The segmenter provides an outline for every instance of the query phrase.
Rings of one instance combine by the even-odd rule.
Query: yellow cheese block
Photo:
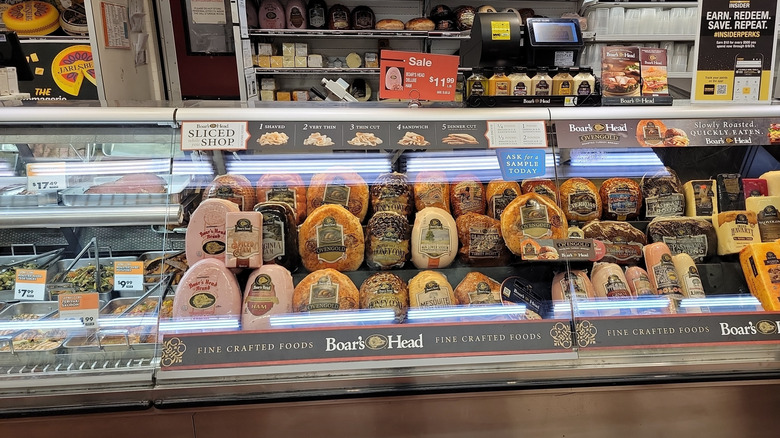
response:
[[[306,68],[307,66],[307,56],[295,56],[294,59],[294,64],[296,68]]]
[[[59,29],[59,12],[55,7],[48,3],[40,1],[27,1],[12,6],[4,11],[2,15],[2,19],[7,29],[16,32],[21,35],[47,35]]]
[[[756,197],[750,197],[746,199],[746,206],[747,210],[755,212],[757,216],[758,224],[762,242],[771,242],[780,239],[780,196],[760,196]]]
[[[279,101],[291,101],[291,93],[287,91],[278,91],[276,94],[276,100]]]
[[[270,59],[271,64],[270,67],[273,68],[283,68],[283,59],[285,59],[281,56],[271,56],[271,61]]]
[[[684,183],[684,192],[686,205],[685,210],[685,215],[690,217],[703,216],[711,216],[718,211],[717,200],[717,188],[714,180],[695,180]]]
[[[760,178],[767,180],[768,196],[780,196],[780,171],[770,171],[761,175]]]
[[[715,227],[718,240],[718,255],[736,254],[747,245],[761,242],[756,213],[744,210],[724,212],[713,216],[713,224]]]
[[[780,261],[778,257],[780,253],[780,244],[773,242],[748,245],[739,252],[740,263],[750,291],[761,303],[764,310],[780,311]]]
[[[294,68],[295,66],[295,57],[293,56],[284,56],[283,59],[283,68]]]

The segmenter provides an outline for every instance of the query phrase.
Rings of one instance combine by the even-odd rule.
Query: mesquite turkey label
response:
[[[471,304],[496,304],[501,302],[496,300],[495,299],[490,288],[489,284],[485,282],[479,282],[476,286],[476,290],[468,292],[469,302]]]
[[[309,305],[304,306],[306,311],[328,311],[339,310],[339,286],[337,283],[333,283],[328,275],[325,275],[310,287]]]
[[[417,302],[420,307],[439,307],[452,305],[450,298],[451,293],[446,287],[442,288],[436,281],[430,281],[425,286],[425,291],[417,294]]]
[[[432,219],[429,223],[427,227],[423,227],[421,231],[421,237],[419,245],[419,249],[420,253],[424,254],[431,258],[439,258],[450,253],[452,249],[450,246],[450,231],[449,227],[443,226],[442,222],[438,219]]]
[[[489,215],[496,219],[500,219],[501,215],[508,205],[517,197],[517,193],[513,190],[507,188],[502,194],[493,196],[490,200],[489,205]]]
[[[283,217],[275,212],[263,212],[263,227],[262,244],[263,261],[267,263],[272,261],[278,257],[285,257],[285,221]]]
[[[271,277],[266,274],[262,274],[257,276],[250,289],[248,297],[246,299],[246,308],[253,316],[262,316],[272,309],[274,305],[279,303]]]
[[[324,262],[333,263],[346,257],[346,248],[344,240],[343,226],[338,224],[332,216],[327,216],[316,228],[316,237],[317,243],[315,251],[319,260]]]
[[[489,228],[473,227],[469,229],[470,242],[469,247],[469,258],[490,258],[499,257],[503,241],[497,228]]]

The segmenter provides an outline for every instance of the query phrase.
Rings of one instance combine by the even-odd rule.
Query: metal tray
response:
[[[131,304],[135,302],[138,298],[127,297],[122,298],[116,298],[111,300],[104,306],[100,310],[100,315],[111,315],[115,310],[121,306]],[[155,300],[157,303],[158,298],[153,296],[146,299],[147,300]]]
[[[172,203],[177,204],[181,202],[189,192],[188,187],[192,178],[188,175],[167,175],[162,177],[168,185],[168,193],[130,194],[92,194],[84,193],[91,187],[116,180],[120,177],[96,177],[91,185],[71,187],[61,192],[63,204],[67,206],[116,206],[162,204]]]
[[[56,346],[46,350],[26,350],[0,351],[0,366],[15,367],[28,366],[45,365],[54,364],[57,359],[57,355],[64,340],[60,340]],[[0,348],[6,345],[1,343]]]
[[[136,343],[106,344],[98,345],[96,340],[82,336],[68,338],[62,346],[67,360],[72,363],[83,362],[88,362],[123,361],[154,358],[155,352],[158,344],[154,343]]]
[[[50,192],[38,194],[22,194],[27,188],[23,186],[16,188],[0,192],[0,208],[24,208],[57,205],[58,203],[58,192]]]
[[[4,308],[0,312],[0,320],[10,320],[15,316],[22,314],[34,314],[40,317],[58,309],[58,301],[37,301],[35,302],[20,302],[11,304]]]

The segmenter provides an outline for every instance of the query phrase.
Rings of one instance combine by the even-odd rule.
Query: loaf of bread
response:
[[[568,226],[563,211],[546,197],[533,193],[527,193],[518,197],[508,205],[501,217],[501,229],[506,246],[513,254],[522,255],[523,243],[527,238],[540,239],[565,239],[568,234]]]
[[[501,214],[509,203],[522,193],[521,187],[517,182],[511,181],[506,181],[497,179],[489,182],[486,189],[487,209],[487,215],[495,219],[500,219]]]
[[[560,186],[561,207],[564,212],[568,220],[577,221],[589,221],[601,218],[602,208],[601,199],[597,188],[590,180],[578,177],[569,179]]]
[[[216,198],[228,200],[237,204],[242,211],[251,211],[256,203],[256,198],[255,191],[251,183],[246,177],[236,174],[218,175],[204,190],[204,198]]]
[[[391,211],[408,217],[409,218],[413,212],[414,200],[411,187],[405,174],[399,173],[386,173],[378,176],[370,189],[370,199],[373,212]]]
[[[427,270],[421,272],[411,279],[408,284],[409,294],[409,303],[410,307],[439,307],[455,305],[457,301],[452,287],[444,275],[435,271]]]
[[[365,257],[367,266],[371,269],[383,269],[402,268],[406,261],[410,259],[410,249],[411,227],[406,217],[395,212],[383,211],[375,214],[368,222],[366,229],[366,253]]]
[[[459,252],[459,258],[463,263],[473,266],[504,266],[508,263],[511,256],[505,245],[501,231],[501,222],[484,215],[473,213],[467,213],[455,219],[458,232],[458,239],[461,245]]]
[[[427,207],[438,207],[450,213],[449,198],[449,186],[447,176],[444,172],[434,171],[429,172],[421,172],[417,174],[413,188],[414,192],[415,203],[417,211],[420,211]]]
[[[606,220],[632,220],[637,218],[641,212],[642,198],[641,191],[638,183],[632,179],[626,178],[609,178],[603,182],[599,190],[599,194],[604,211],[603,215]]]
[[[406,282],[395,274],[387,273],[376,273],[367,278],[362,284],[360,288],[360,308],[365,309],[381,309],[388,308],[395,310],[396,322],[403,322],[408,307],[409,297],[408,288]]]
[[[485,210],[486,201],[484,185],[478,180],[476,176],[467,174],[456,176],[450,190],[450,203],[453,215],[456,218],[461,215],[467,213],[473,213],[484,214]]]
[[[479,272],[469,272],[463,279],[454,290],[454,294],[459,305],[501,304],[502,302],[500,291],[501,287],[500,283],[485,275]]]
[[[642,258],[642,248],[647,242],[646,238],[644,233],[627,222],[617,221],[590,221],[583,228],[584,237],[590,239],[594,239],[602,241],[605,245],[606,251],[602,261],[611,263],[624,264],[638,263]]]
[[[364,241],[363,229],[356,217],[340,205],[328,204],[319,207],[310,213],[299,229],[299,252],[304,266],[308,271],[330,268],[340,271],[353,271],[358,269],[363,262],[365,246]]]
[[[315,209],[323,205],[330,204],[341,205],[357,217],[360,222],[364,221],[368,208],[369,198],[368,187],[364,180],[359,174],[347,171],[341,172],[330,172],[313,175],[306,194],[307,208],[307,214],[311,214]]]
[[[396,19],[384,19],[378,21],[374,27],[378,30],[404,30],[405,27],[404,22]]]
[[[406,30],[423,31],[431,31],[435,29],[435,23],[431,20],[427,18],[423,17],[419,17],[410,20],[406,22],[405,27]]]
[[[296,218],[297,224],[302,223],[306,216],[307,211],[306,202],[306,187],[300,175],[296,174],[265,174],[257,180],[256,189],[256,195],[258,203],[269,201],[280,202],[289,205],[292,209]]]
[[[293,295],[293,312],[350,310],[359,308],[360,293],[350,278],[334,269],[321,269],[309,274],[295,287]]]
[[[552,202],[557,204],[558,200],[558,190],[555,183],[551,180],[547,179],[531,179],[522,181],[521,185],[522,193],[536,193],[548,197]]]

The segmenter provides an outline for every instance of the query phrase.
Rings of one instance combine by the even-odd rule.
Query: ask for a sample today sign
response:
[[[696,55],[691,97],[694,103],[710,102],[721,103],[727,102],[742,103],[770,103],[777,34],[776,18],[778,0],[699,0],[699,28],[696,37]]]

